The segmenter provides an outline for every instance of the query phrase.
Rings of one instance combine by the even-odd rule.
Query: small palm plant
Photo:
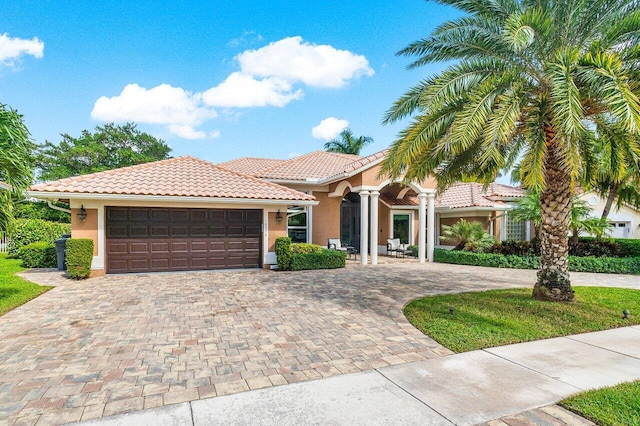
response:
[[[455,250],[461,250],[463,249],[468,251],[483,252],[495,244],[495,239],[489,234],[485,230],[482,224],[478,222],[469,222],[461,218],[458,222],[451,226],[443,225],[441,239],[447,241],[457,243]]]

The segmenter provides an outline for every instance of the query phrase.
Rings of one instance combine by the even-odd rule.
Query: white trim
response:
[[[360,206],[361,210],[360,225],[360,244],[361,264],[367,265],[368,261],[368,249],[369,219],[369,191],[360,191],[359,194],[361,198]]]
[[[319,201],[285,199],[281,200],[275,199],[226,198],[206,197],[180,196],[133,195],[115,194],[72,193],[54,192],[29,191],[28,195],[35,198],[42,199],[59,199],[63,198],[74,199],[101,200],[116,201],[127,201],[131,200],[155,202],[159,201],[176,202],[185,202],[203,204],[213,204],[217,203],[222,204],[236,204],[240,203],[247,204],[259,204],[280,205],[284,204],[307,205],[318,205]]]
[[[370,248],[371,264],[375,266],[378,262],[378,210],[379,191],[372,191],[370,194],[371,207],[370,212],[371,219],[370,222]]]
[[[390,238],[394,238],[393,229],[393,219],[394,215],[409,215],[409,233],[408,238],[409,236],[408,243],[410,245],[414,245],[414,235],[415,231],[414,226],[414,211],[405,211],[401,210],[391,209],[389,216],[389,232]]]
[[[313,206],[309,206],[306,208],[307,212],[307,243],[313,243]],[[313,191],[309,191],[309,195],[313,195]]]
[[[429,231],[427,235],[427,258],[430,263],[434,262],[434,251],[435,243],[434,239],[435,235],[434,230],[435,226],[435,193],[427,194],[427,228]]]
[[[327,196],[331,198],[342,197],[344,196],[344,192],[348,187],[351,193],[352,191],[353,193],[353,188],[351,184],[347,181],[346,180],[339,183],[334,191],[329,193]]]
[[[419,201],[419,208],[418,213],[419,217],[418,244],[418,253],[419,263],[424,263],[426,255],[425,250],[426,241],[427,237],[426,233],[427,231],[426,206],[426,202],[427,194],[423,193],[419,193],[417,196]],[[429,232],[433,232],[433,230],[429,230]]]

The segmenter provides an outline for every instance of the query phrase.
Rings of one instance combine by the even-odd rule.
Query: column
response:
[[[428,230],[427,237],[427,258],[429,262],[433,262],[434,258],[434,250],[435,228],[435,193],[427,193],[427,226]]]
[[[379,191],[371,191],[370,195],[371,199],[371,223],[370,227],[371,231],[370,251],[371,259],[371,264],[375,266],[378,262],[378,198],[380,194]]]
[[[361,191],[359,194],[361,198],[360,237],[360,247],[361,263],[365,266],[368,262],[368,246],[369,216],[369,191]]]
[[[426,203],[427,193],[418,193],[419,206],[418,213],[419,218],[418,249],[418,257],[420,263],[424,263],[425,259],[427,227],[426,218]],[[429,232],[432,232],[433,228],[429,228]]]

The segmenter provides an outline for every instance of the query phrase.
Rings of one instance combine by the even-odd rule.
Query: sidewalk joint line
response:
[[[195,422],[194,418],[192,402],[194,401],[190,401],[188,402],[189,406],[190,414],[192,425],[193,426],[195,426]]]
[[[373,369],[378,373],[384,378],[391,383],[401,390],[409,395],[423,405],[430,409],[453,425],[457,424],[434,408],[429,405],[395,382],[388,377],[383,374],[379,369]]]
[[[540,375],[570,386],[578,390],[579,391],[583,391],[588,389],[583,389],[576,386],[570,383],[564,381],[557,377],[555,377],[534,369],[525,365],[520,364],[513,360],[509,359],[497,354],[490,352],[485,349],[481,349],[481,351],[498,358],[506,361],[535,373],[540,374]]]
[[[573,336],[565,336],[569,339],[575,342],[585,344],[589,346],[604,350],[613,353],[624,356],[630,358],[640,360],[640,357],[639,357],[621,352],[611,349],[600,346],[596,344],[582,341],[574,338],[575,336],[571,335]],[[602,330],[605,331],[609,331],[607,330]]]

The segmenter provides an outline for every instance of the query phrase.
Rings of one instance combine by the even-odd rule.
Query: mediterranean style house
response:
[[[499,240],[510,238],[527,239],[529,226],[509,222],[507,213],[514,201],[524,195],[521,189],[494,183],[484,190],[480,183],[459,183],[436,195],[436,182],[432,179],[416,182],[392,181],[379,176],[380,165],[387,153],[383,151],[365,157],[317,151],[287,160],[256,158],[243,158],[217,164],[187,156],[33,185],[28,194],[37,199],[68,201],[72,212],[72,237],[94,239],[93,274],[257,267],[268,267],[276,263],[275,238],[288,235],[296,242],[307,242],[327,246],[328,239],[337,238],[361,253],[361,263],[377,264],[379,255],[387,254],[387,238],[399,238],[402,243],[418,245],[418,262],[433,261],[433,250],[438,244],[442,225],[450,225],[462,218],[483,223],[486,229]]]

